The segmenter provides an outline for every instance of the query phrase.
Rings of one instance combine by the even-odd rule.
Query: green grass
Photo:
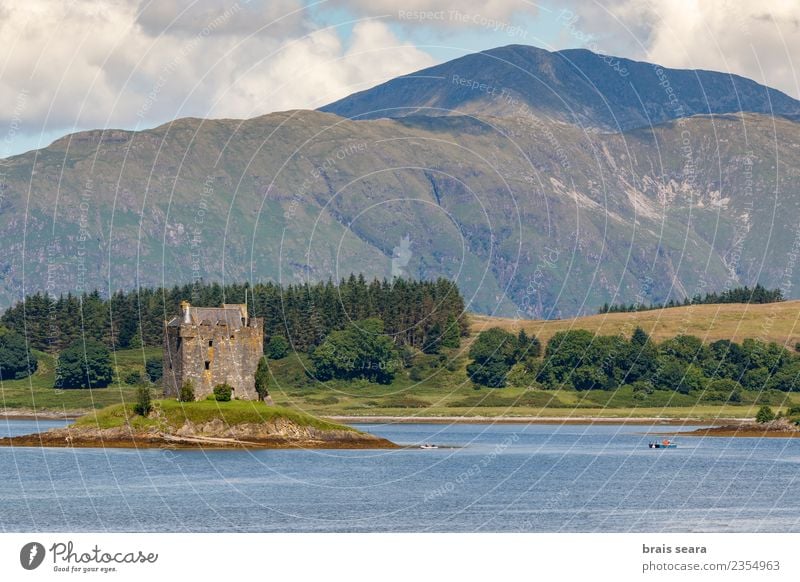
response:
[[[58,411],[77,412],[104,407],[116,403],[133,401],[136,388],[117,381],[104,389],[53,389],[55,378],[55,357],[37,350],[38,371],[27,379],[0,382],[0,407],[8,409],[23,409],[43,411]],[[123,377],[129,372],[137,370],[144,374],[144,363],[146,358],[161,356],[161,348],[147,348],[143,349],[118,351],[112,354],[112,363],[117,369],[117,378]]]
[[[312,410],[316,413],[347,414],[355,410],[382,409],[426,408],[440,412],[453,408],[491,408],[512,407],[516,409],[567,408],[597,408],[603,406],[618,408],[654,408],[658,406],[687,407],[698,405],[698,395],[684,395],[668,391],[657,391],[641,400],[633,395],[632,387],[628,386],[612,391],[597,390],[585,392],[570,390],[547,390],[522,387],[488,388],[477,389],[467,380],[465,369],[467,358],[457,352],[451,361],[456,364],[453,371],[442,369],[428,371],[423,380],[416,382],[411,380],[407,371],[400,371],[391,385],[386,386],[360,381],[350,382],[333,380],[323,383],[317,382],[305,371],[311,367],[306,355],[294,353],[279,361],[269,361],[273,376],[270,389],[274,400]],[[779,405],[792,402],[800,396],[773,393],[765,394],[743,391],[744,406],[755,402]],[[715,405],[700,401],[700,405]]]
[[[133,404],[116,404],[90,413],[76,420],[75,426],[106,428],[120,427],[128,423],[138,429],[157,428],[165,430],[176,430],[189,421],[195,424],[201,424],[218,419],[230,426],[244,424],[258,424],[283,419],[304,427],[311,427],[323,430],[353,430],[352,428],[326,421],[298,411],[282,407],[268,406],[262,403],[250,401],[239,401],[219,402],[206,400],[189,403],[183,403],[172,400],[157,400],[153,403],[156,414],[151,417],[143,417],[135,414]]]
[[[656,391],[652,394],[635,397],[630,386],[611,391],[540,390],[516,387],[475,389],[465,378],[462,360],[455,372],[444,371],[419,382],[412,382],[405,373],[399,374],[392,385],[386,386],[364,382],[332,381],[319,384],[307,375],[308,359],[303,355],[291,354],[282,360],[270,362],[273,378],[270,388],[272,397],[277,403],[301,409],[315,415],[346,416],[409,416],[426,417],[449,416],[488,416],[623,417],[627,416],[677,418],[753,417],[760,404],[769,403],[778,409],[800,403],[800,394],[742,392],[743,402],[735,405],[701,401],[696,394],[686,395],[668,391]]]

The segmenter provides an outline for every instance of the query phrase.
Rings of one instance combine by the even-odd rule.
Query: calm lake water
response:
[[[359,427],[402,444],[434,443],[456,447],[433,450],[351,451],[169,451],[152,450],[0,448],[0,531],[252,531],[256,532],[433,531],[461,532],[484,531],[615,531],[800,532],[800,440],[781,439],[681,438],[677,450],[648,450],[646,431],[664,431],[664,427],[620,426],[466,425],[405,425],[363,425]],[[25,434],[60,425],[64,422],[0,421],[0,434]]]

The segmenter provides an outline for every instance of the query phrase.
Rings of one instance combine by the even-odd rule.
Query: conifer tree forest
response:
[[[282,286],[271,282],[254,284],[191,284],[166,288],[119,291],[106,299],[99,292],[53,297],[43,293],[36,293],[6,310],[0,319],[0,326],[26,337],[30,348],[54,354],[62,351],[80,339],[95,340],[113,350],[162,345],[164,322],[180,314],[180,302],[186,300],[197,306],[217,306],[223,303],[245,303],[245,294],[251,317],[264,317],[265,346],[276,336],[287,340],[293,350],[306,352],[321,344],[331,331],[343,329],[351,322],[376,317],[383,322],[384,333],[398,346],[409,346],[425,351],[447,330],[466,335],[467,329],[464,300],[455,284],[449,280],[421,281],[400,278],[368,281],[361,275],[352,275],[336,284],[331,281]]]

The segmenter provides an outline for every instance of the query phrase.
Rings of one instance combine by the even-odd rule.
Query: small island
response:
[[[269,406],[251,401],[233,401],[223,402],[211,400],[184,402],[173,400],[156,400],[146,417],[136,413],[134,404],[117,404],[90,413],[77,419],[73,425],[44,432],[0,439],[0,446],[74,447],[87,448],[269,448],[273,449],[290,448],[345,449],[396,448],[395,444],[385,439],[283,407]]]

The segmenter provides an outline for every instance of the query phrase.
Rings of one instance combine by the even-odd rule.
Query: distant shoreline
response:
[[[73,420],[91,411],[88,410],[84,411],[80,410],[74,411],[54,411],[48,410],[40,411],[36,411],[29,409],[20,409],[18,410],[6,410],[0,413],[0,420]]]
[[[491,417],[483,416],[438,416],[434,417],[414,416],[330,416],[326,415],[325,418],[335,422],[347,424],[494,424],[587,425],[602,424],[615,425],[619,424],[632,425],[699,426],[713,424],[724,424],[728,425],[743,422],[741,419],[729,418],[702,419],[696,418],[623,417],[572,417],[506,416]]]
[[[402,415],[398,416],[386,415],[319,415],[318,417],[345,424],[525,424],[548,425],[592,425],[596,424],[619,425],[659,425],[670,426],[735,425],[747,422],[747,419],[731,418],[674,418],[652,417],[621,417],[513,416],[416,416]],[[10,410],[0,413],[0,420],[73,420],[90,411],[45,411],[37,412],[26,408],[16,411]]]

